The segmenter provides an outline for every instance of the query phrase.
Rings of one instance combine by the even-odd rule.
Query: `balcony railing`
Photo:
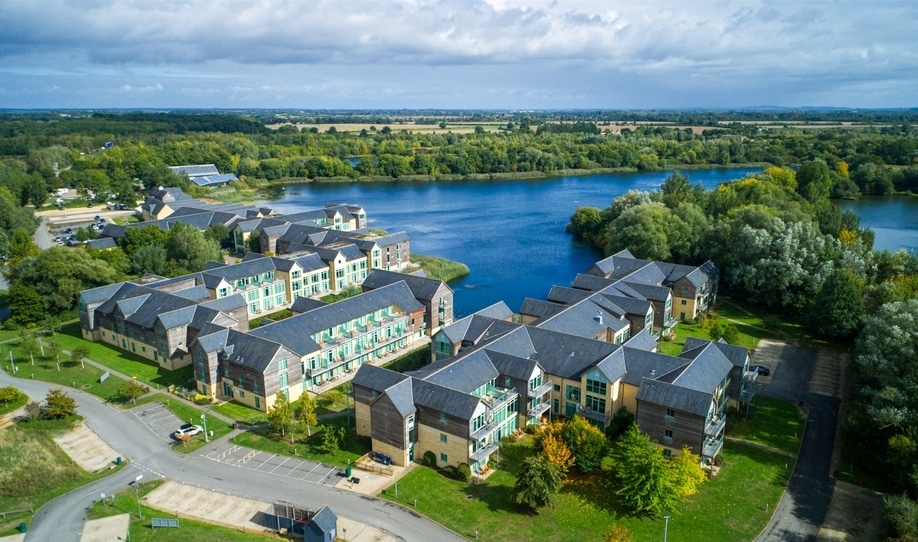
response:
[[[723,446],[723,438],[718,439],[711,437],[706,437],[704,443],[702,450],[702,457],[708,457],[713,458],[719,454]]]
[[[471,432],[470,437],[471,440],[479,441],[485,438],[492,432],[497,429],[499,424],[492,421],[482,426],[478,429]]]
[[[541,402],[535,406],[528,409],[527,413],[528,417],[533,418],[537,418],[541,416],[545,412],[549,409],[550,405],[550,401],[546,400],[546,401]]]
[[[670,317],[664,320],[663,324],[663,328],[666,329],[674,327],[679,321],[679,319],[671,315]]]
[[[577,413],[589,419],[599,421],[605,424],[610,417],[604,412],[586,408],[582,410],[578,409]]]
[[[477,450],[470,455],[470,461],[481,463],[486,462],[490,455],[498,450],[499,446],[497,443],[493,443]]]
[[[486,404],[490,411],[494,411],[498,410],[503,406],[519,396],[516,388],[505,389],[488,386],[486,394],[480,398]]]
[[[552,382],[549,380],[544,382],[539,386],[534,389],[529,391],[528,396],[532,398],[540,398],[547,393],[551,391],[552,386]]]
[[[704,429],[704,435],[707,437],[717,437],[721,435],[726,425],[726,416],[715,416],[707,420]]]

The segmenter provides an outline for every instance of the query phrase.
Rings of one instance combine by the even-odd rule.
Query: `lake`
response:
[[[552,285],[569,285],[577,273],[585,272],[602,254],[588,246],[575,242],[564,229],[574,211],[581,206],[608,207],[613,199],[631,189],[646,191],[657,190],[671,171],[646,173],[622,173],[526,180],[492,181],[335,183],[288,185],[283,196],[267,204],[282,213],[291,213],[332,203],[348,203],[362,206],[367,212],[371,227],[393,232],[404,231],[410,236],[412,252],[455,260],[468,265],[470,274],[449,284],[454,289],[455,316],[461,317],[502,300],[514,311],[518,311],[525,297],[544,299]],[[693,183],[702,183],[706,189],[759,172],[762,168],[734,168],[691,171],[686,174]]]
[[[874,249],[895,251],[903,248],[913,253],[918,252],[918,198],[901,196],[878,198],[863,198],[856,201],[845,201],[838,204],[844,209],[853,211],[860,216],[862,227],[868,227],[875,232]]]

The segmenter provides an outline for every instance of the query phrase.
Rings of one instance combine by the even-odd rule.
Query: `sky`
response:
[[[0,108],[88,109],[123,108],[444,109],[605,109],[803,107],[889,108],[918,106],[918,0],[674,0],[0,0]]]

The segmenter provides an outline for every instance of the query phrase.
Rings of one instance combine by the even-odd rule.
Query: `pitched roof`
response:
[[[661,381],[644,378],[640,384],[640,388],[636,396],[637,402],[646,402],[665,406],[672,409],[701,416],[706,416],[712,405],[712,393],[706,393]]]
[[[734,367],[744,367],[749,356],[749,350],[744,347],[728,344],[724,339],[720,339],[713,343],[730,361]],[[695,349],[708,343],[709,341],[693,337],[687,337],[683,349],[684,351]]]
[[[450,288],[442,281],[438,280],[416,275],[400,273],[379,269],[373,269],[368,275],[361,285],[366,289],[373,289],[400,281],[404,281],[408,286],[415,298],[434,302],[434,298],[442,287]]]

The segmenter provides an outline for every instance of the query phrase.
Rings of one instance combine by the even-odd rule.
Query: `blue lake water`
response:
[[[656,190],[671,172],[622,173],[529,180],[493,181],[347,183],[288,185],[283,196],[267,204],[282,213],[290,213],[331,203],[348,203],[363,206],[373,227],[393,232],[404,231],[410,236],[412,253],[437,256],[465,263],[471,271],[467,276],[450,284],[455,292],[455,315],[461,317],[502,300],[516,312],[526,297],[544,299],[552,285],[569,285],[577,273],[583,272],[603,256],[595,249],[575,242],[564,229],[574,211],[581,206],[607,208],[613,199],[631,189],[646,191]],[[708,189],[762,170],[738,168],[693,171],[686,173],[693,183],[701,182]]]
[[[839,204],[843,209],[851,210],[859,215],[862,227],[868,227],[875,232],[874,249],[895,251],[903,248],[913,253],[918,252],[918,198],[896,196],[883,198],[865,198],[855,201],[846,201]]]

